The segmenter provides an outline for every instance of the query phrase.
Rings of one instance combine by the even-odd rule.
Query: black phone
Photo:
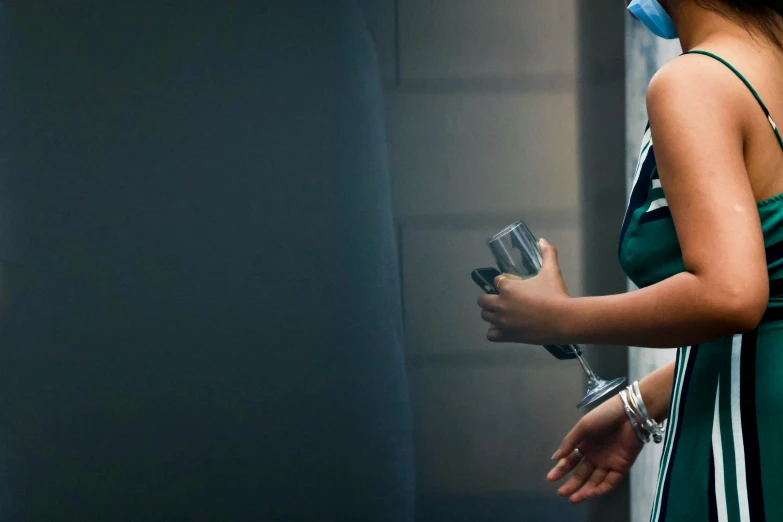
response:
[[[480,268],[473,270],[471,276],[474,282],[486,293],[495,295],[499,294],[495,286],[494,282],[497,276],[502,274],[496,269],[492,267]]]
[[[474,269],[471,275],[473,280],[485,293],[490,294],[497,295],[498,291],[494,282],[497,276],[502,273],[493,267]],[[576,358],[577,356],[573,348],[568,346],[559,346],[549,345],[544,348],[556,358],[562,360],[567,360]]]

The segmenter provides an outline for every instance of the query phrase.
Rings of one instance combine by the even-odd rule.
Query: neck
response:
[[[689,51],[697,48],[704,43],[717,37],[735,35],[741,38],[747,38],[749,28],[745,26],[739,16],[733,13],[724,14],[700,7],[689,1],[681,1],[671,14],[673,20],[677,28],[680,41],[683,51]]]

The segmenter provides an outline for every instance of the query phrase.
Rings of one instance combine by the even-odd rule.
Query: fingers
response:
[[[493,325],[501,325],[501,319],[497,313],[486,310],[482,310],[481,314],[481,318],[485,321]]]
[[[524,280],[520,277],[512,274],[505,273],[496,277],[494,281],[495,288],[497,289],[499,293],[502,293],[502,288],[511,281],[520,281]]]
[[[605,479],[596,489],[596,494],[592,496],[600,496],[612,491],[615,487],[621,483],[624,476],[623,474],[615,471],[610,471],[607,475]]]
[[[564,458],[560,459],[556,466],[547,474],[547,480],[551,482],[555,482],[560,480],[574,469],[578,465],[582,458],[575,452],[572,452]]]
[[[581,488],[572,494],[568,501],[575,504],[583,501],[588,498],[592,498],[595,494],[597,487],[604,482],[608,472],[604,469],[596,468]]]
[[[496,295],[485,294],[480,296],[477,301],[479,306],[484,310],[492,312],[498,312],[500,304],[499,305],[500,297]]]
[[[505,342],[505,332],[497,326],[502,322],[499,316],[499,296],[495,295],[481,295],[478,300],[479,305],[482,309],[481,318],[492,325],[487,334],[487,339],[492,342]]]
[[[587,483],[570,497],[569,501],[574,504],[579,503],[587,499],[593,499],[604,495],[612,491],[616,486],[620,484],[624,476],[623,474],[615,471],[608,471],[596,469],[591,476]]]
[[[506,333],[502,329],[492,326],[488,331],[486,336],[489,341],[497,343],[507,342]]]
[[[542,237],[539,241],[539,246],[541,250],[543,259],[542,270],[553,270],[557,272],[560,272],[557,249],[549,243]]]
[[[584,485],[595,469],[595,466],[586,459],[582,459],[571,477],[567,480],[565,484],[558,489],[558,494],[561,496],[570,496]]]
[[[610,492],[623,481],[624,474],[614,471],[608,471],[600,469],[595,469],[590,478],[581,489],[572,494],[568,500],[573,504],[577,504],[583,502],[584,500],[598,498]]]
[[[556,264],[558,263],[557,253],[557,249],[552,245],[544,238],[540,238],[538,243],[544,260],[545,266],[549,262]]]
[[[559,460],[574,452],[574,451],[582,441],[584,431],[582,422],[580,421],[564,438],[559,448],[552,456],[552,460]]]

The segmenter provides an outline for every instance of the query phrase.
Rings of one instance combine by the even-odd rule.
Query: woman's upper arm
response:
[[[763,238],[758,211],[745,166],[743,114],[749,94],[730,71],[717,62],[712,63],[694,56],[682,56],[663,68],[651,82],[647,102],[656,159],[662,186],[671,211],[687,270],[704,280],[707,291],[706,298],[717,300],[718,304],[747,315],[750,323],[763,314],[768,298],[768,278]]]

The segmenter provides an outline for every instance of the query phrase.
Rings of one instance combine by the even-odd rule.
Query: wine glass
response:
[[[524,278],[535,277],[541,269],[543,258],[536,239],[523,221],[519,221],[502,230],[488,241],[488,245],[495,257],[500,271],[504,273],[512,274]],[[595,402],[616,390],[626,381],[625,377],[617,378],[607,382],[594,373],[584,358],[579,345],[551,345],[545,347],[552,355],[559,359],[578,359],[588,379],[587,391],[583,399],[577,404],[577,408],[581,408]]]

